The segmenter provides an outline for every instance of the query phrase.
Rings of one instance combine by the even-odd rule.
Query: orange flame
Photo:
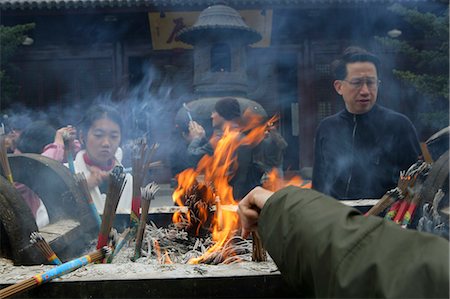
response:
[[[153,244],[154,250],[157,256],[157,260],[159,261],[161,260],[161,256],[160,247],[158,241],[155,239],[153,239]]]
[[[164,264],[173,264],[173,262],[172,262],[168,253],[166,249],[165,251],[164,256]]]
[[[188,263],[195,264],[202,262],[212,253],[218,251],[222,248],[226,241],[233,237],[239,225],[239,221],[237,213],[233,211],[222,209],[222,205],[236,205],[238,204],[233,197],[233,189],[228,183],[238,168],[237,159],[235,153],[238,148],[243,145],[248,146],[256,145],[264,139],[268,125],[276,121],[279,116],[274,116],[266,123],[262,123],[262,117],[246,110],[243,117],[245,123],[242,127],[238,129],[229,124],[224,127],[222,136],[213,136],[210,141],[214,149],[214,154],[211,156],[205,155],[199,162],[196,169],[188,169],[177,175],[178,185],[172,196],[174,201],[180,206],[184,206],[184,199],[195,186],[206,186],[206,192],[202,201],[206,205],[203,207],[199,207],[197,217],[200,218],[200,223],[205,223],[209,214],[208,206],[216,206],[216,210],[213,217],[212,224],[212,238],[215,242],[213,246],[209,248],[205,254],[199,258],[191,259]],[[181,215],[181,212],[176,212],[173,216],[173,223],[185,220],[190,221],[192,220],[190,216]],[[197,234],[200,227],[201,226],[197,226]]]
[[[268,175],[268,179],[263,183],[263,188],[267,189],[274,192],[279,190],[287,186],[297,186],[297,187],[310,189],[312,185],[311,181],[305,180],[302,179],[301,176],[295,175],[293,176],[289,179],[285,179],[280,176],[279,171],[275,168],[274,167]]]

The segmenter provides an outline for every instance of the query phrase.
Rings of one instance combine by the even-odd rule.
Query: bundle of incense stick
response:
[[[115,166],[111,172],[109,176],[109,183],[105,201],[105,205],[97,243],[97,249],[101,248],[107,245],[109,237],[110,232],[112,227],[116,212],[118,204],[125,185],[125,179],[126,175],[123,172],[123,167],[119,166]]]
[[[14,183],[12,174],[7,154],[5,135],[0,135],[0,161],[2,169],[3,169],[4,175],[8,180],[12,185]]]
[[[395,201],[403,199],[403,195],[401,190],[399,187],[395,187],[397,188],[392,189],[387,192],[383,196],[369,211],[365,213],[365,216],[375,215],[379,215],[381,213],[395,202]]]
[[[102,222],[99,214],[94,203],[90,192],[89,189],[85,175],[82,173],[78,173],[74,175],[74,177],[78,187],[81,191],[88,204],[91,211],[96,220],[96,222],[98,225],[98,227],[100,227]]]
[[[96,262],[104,259],[106,255],[110,252],[108,247],[104,247],[99,249],[94,252],[89,254],[57,266],[52,269],[32,277],[0,290],[0,298],[7,298],[21,293],[40,285],[50,281],[63,275],[69,273],[86,265],[90,263]]]
[[[415,209],[415,207],[420,200],[421,196],[419,190],[424,179],[428,174],[429,164],[422,161],[418,161],[406,172],[406,176],[411,178],[408,187],[408,191],[407,195],[399,207],[393,221],[398,224],[401,224],[410,206],[413,205]],[[411,216],[412,215],[406,215],[407,218]]]
[[[63,135],[64,149],[69,168],[72,174],[75,174],[74,160],[70,146],[70,137],[68,132],[66,131],[64,131]]]
[[[262,241],[259,236],[259,234],[255,231],[253,232],[252,233],[252,260],[258,262],[267,261],[267,254],[264,248],[263,249]]]
[[[144,138],[137,138],[134,142],[132,157],[132,165],[133,187],[133,191],[132,204],[130,216],[130,226],[137,226],[139,220],[140,214],[141,198],[140,189],[143,184],[146,175],[149,167],[149,163],[154,153],[158,147],[158,144],[153,144],[149,150],[146,139]]]
[[[154,182],[152,182],[143,188],[141,188],[142,204],[142,211],[137,232],[134,256],[132,260],[134,261],[141,256],[141,250],[143,237],[145,229],[147,222],[148,211],[150,206],[150,203],[155,197],[156,192],[159,190],[159,186]]]
[[[406,171],[401,171],[398,186],[404,196],[403,199],[396,201],[391,207],[389,211],[385,214],[385,219],[392,220],[397,223],[401,222],[412,200],[415,195],[410,193],[414,190],[418,190],[418,187],[416,187],[416,181],[419,175],[424,176],[420,173],[428,175],[424,173],[424,170],[428,169],[430,165],[427,163],[425,163],[421,160],[419,160]]]
[[[44,256],[49,262],[53,264],[58,265],[62,264],[61,260],[60,260],[47,242],[39,232],[32,232],[30,236],[30,243],[35,244],[39,249]]]

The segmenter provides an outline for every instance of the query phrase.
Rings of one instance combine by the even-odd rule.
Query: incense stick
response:
[[[0,298],[7,298],[21,293],[59,277],[80,268],[85,265],[102,260],[108,253],[109,249],[106,247],[99,249],[94,252],[89,254],[65,263],[55,267],[47,271],[32,277],[0,290]]]
[[[375,215],[379,215],[381,213],[390,206],[396,201],[403,198],[402,191],[397,187],[393,189],[388,191],[369,211],[365,213],[365,216]]]
[[[85,177],[84,173],[78,173],[74,175],[74,178],[76,182],[78,187],[81,191],[84,197],[87,202],[92,213],[96,220],[98,227],[100,227],[102,222],[100,216],[94,203],[88,186],[86,177]]]
[[[137,232],[135,248],[134,256],[132,260],[134,261],[140,257],[141,253],[142,241],[148,215],[148,212],[151,200],[153,200],[157,191],[159,190],[159,186],[156,183],[152,182],[145,187],[141,188],[142,200],[142,211],[138,228]]]
[[[191,116],[190,110],[185,102],[184,104],[183,102],[183,106],[187,113],[189,120],[189,121],[193,121],[192,114]]]
[[[141,193],[140,189],[144,182],[148,169],[153,165],[149,163],[154,153],[159,146],[157,143],[153,144],[149,150],[147,144],[147,140],[144,138],[137,138],[134,142],[132,157],[132,166],[133,186],[133,190],[132,203],[130,217],[130,226],[137,226],[139,222],[141,203]]]
[[[5,135],[0,135],[0,163],[4,173],[4,175],[12,185],[14,182],[9,162],[7,153]]]
[[[73,175],[74,174],[75,174],[74,160],[73,157],[70,147],[70,137],[68,132],[64,130],[63,135],[64,149],[66,154],[66,158],[68,163],[69,169]]]
[[[115,166],[111,172],[109,176],[109,183],[105,201],[105,205],[97,243],[97,249],[101,248],[107,245],[110,233],[115,216],[118,204],[125,185],[125,178],[126,176],[123,172],[123,167],[119,166]]]
[[[254,231],[253,233],[252,231],[252,237],[253,243],[252,250],[253,248],[252,255],[252,260],[258,262],[267,261],[267,255],[265,250],[263,247],[262,241],[260,238],[258,233]]]
[[[62,264],[61,260],[60,260],[50,246],[39,232],[32,232],[30,236],[30,243],[35,244],[39,249],[44,256],[49,262],[53,264],[58,265]]]

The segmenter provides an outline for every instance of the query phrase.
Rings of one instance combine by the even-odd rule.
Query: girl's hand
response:
[[[87,179],[87,184],[90,190],[100,185],[104,180],[108,178],[109,174],[108,172],[101,170],[98,168],[94,166],[88,166],[88,168],[90,171],[91,172],[89,177]]]
[[[75,128],[70,125],[61,128],[56,131],[54,143],[64,145],[64,141],[68,142],[68,144],[72,144],[76,137],[76,132],[77,134],[76,128]]]

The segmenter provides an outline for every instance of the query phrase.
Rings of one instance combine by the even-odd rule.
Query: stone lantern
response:
[[[194,92],[199,98],[188,103],[187,106],[195,120],[203,125],[206,129],[210,129],[210,116],[216,102],[222,97],[228,96],[234,97],[239,101],[242,112],[249,108],[254,112],[266,117],[267,114],[260,104],[246,98],[248,90],[248,80],[246,70],[246,50],[247,46],[260,40],[261,36],[258,32],[248,26],[236,10],[226,5],[212,5],[201,12],[196,22],[192,27],[184,29],[178,33],[178,39],[194,46],[194,75],[193,82]],[[176,121],[179,126],[189,122],[185,108],[181,108],[176,115]]]

